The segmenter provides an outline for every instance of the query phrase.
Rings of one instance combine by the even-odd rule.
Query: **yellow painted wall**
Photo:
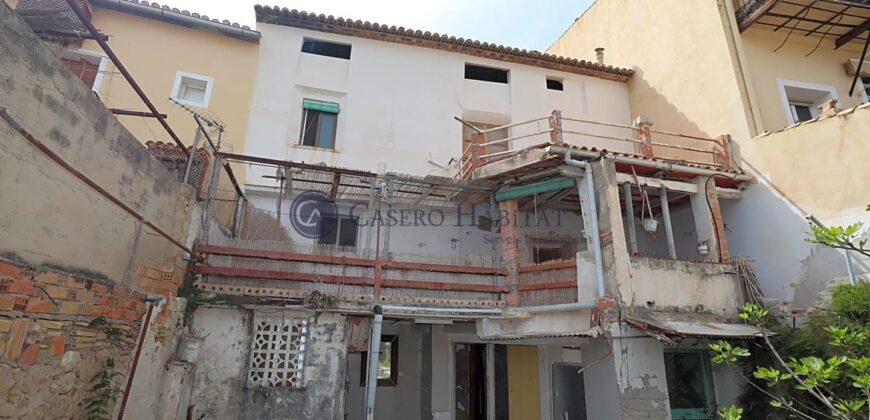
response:
[[[507,362],[509,418],[527,420],[540,419],[541,405],[539,391],[538,351],[535,346],[507,346]]]
[[[741,152],[747,161],[754,162],[755,168],[808,213],[813,214],[829,224],[840,224],[866,214],[864,210],[870,200],[866,192],[866,180],[870,178],[870,166],[866,163],[870,154],[870,142],[866,141],[870,129],[870,104],[845,114],[804,124],[757,138],[743,146]]]
[[[731,51],[728,42],[728,32],[720,12],[721,2],[716,0],[598,0],[549,48],[547,52],[595,61],[595,47],[605,47],[605,64],[633,68],[636,72],[629,84],[630,105],[633,115],[644,114],[653,120],[655,128],[708,137],[729,133],[736,138],[748,139],[750,135],[748,110],[740,93],[739,81],[730,62]]]
[[[216,113],[226,123],[227,128],[222,141],[230,146],[221,149],[243,153],[258,53],[258,44],[240,40],[209,31],[193,29],[105,9],[94,8],[93,25],[111,37],[109,44],[144,91],[160,111],[168,115],[168,122],[186,145],[193,144],[195,124],[190,114],[168,100],[172,90],[177,70],[213,77],[214,84],[208,108],[196,110]],[[108,107],[138,110],[148,110],[110,62],[98,93]],[[137,117],[119,116],[124,125],[141,141],[157,140],[173,142],[156,120]],[[91,51],[102,51],[94,41],[86,41],[82,48]],[[240,183],[245,184],[241,164],[234,167]]]
[[[856,87],[855,94],[850,98],[848,94],[852,78],[846,74],[843,65],[847,60],[857,58],[861,52],[861,45],[855,42],[851,42],[835,51],[833,39],[826,39],[809,57],[805,56],[818,45],[818,38],[808,37],[795,33],[791,35],[781,49],[774,51],[785,39],[787,32],[783,30],[775,32],[765,27],[752,27],[740,35],[757,101],[763,122],[763,131],[775,131],[787,126],[788,122],[777,85],[777,79],[788,80],[833,86],[836,90],[840,101],[839,106],[845,109],[861,104],[860,85]]]

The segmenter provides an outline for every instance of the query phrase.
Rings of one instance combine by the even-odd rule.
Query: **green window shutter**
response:
[[[337,114],[339,113],[339,105],[336,103],[325,102],[307,99],[303,99],[303,108],[312,110]]]

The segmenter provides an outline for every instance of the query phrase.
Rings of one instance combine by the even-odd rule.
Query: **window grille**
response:
[[[307,329],[307,320],[298,318],[287,318],[279,316],[256,316],[254,325],[248,382],[248,386],[279,387],[285,387],[298,388],[303,386],[303,374]]]

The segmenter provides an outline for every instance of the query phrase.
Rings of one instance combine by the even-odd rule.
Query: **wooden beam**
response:
[[[335,200],[337,195],[341,177],[341,174],[337,173],[336,172],[333,176],[332,184],[330,192],[330,199]]]
[[[200,245],[196,250],[201,253],[206,254],[267,259],[272,260],[316,263],[357,266],[370,267],[374,267],[374,260],[370,259],[351,257],[328,255],[321,255],[274,251],[210,245]]]
[[[717,187],[716,189],[718,198],[723,199],[741,199],[743,196],[743,191],[737,189]]]
[[[416,262],[384,261],[383,268],[388,269],[411,270],[463,274],[496,275],[505,276],[507,273],[506,269],[500,268],[480,267],[456,265],[439,264]]]
[[[865,21],[848,32],[835,40],[835,49],[838,49],[847,43],[851,41],[856,38],[864,32],[870,29],[870,19],[866,19]]]
[[[653,189],[659,189],[662,185],[666,186],[668,190],[692,194],[698,193],[698,187],[694,184],[677,181],[667,180],[655,178],[643,177],[638,176],[637,179],[641,185]],[[633,175],[624,173],[617,173],[617,183],[620,184],[628,183],[636,185],[635,177]]]

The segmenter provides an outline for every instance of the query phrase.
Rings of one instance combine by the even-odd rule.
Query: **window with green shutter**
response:
[[[339,111],[339,105],[334,103],[305,99],[303,101],[303,108],[302,129],[300,135],[300,145],[329,149],[334,149],[337,126],[337,119]]]

